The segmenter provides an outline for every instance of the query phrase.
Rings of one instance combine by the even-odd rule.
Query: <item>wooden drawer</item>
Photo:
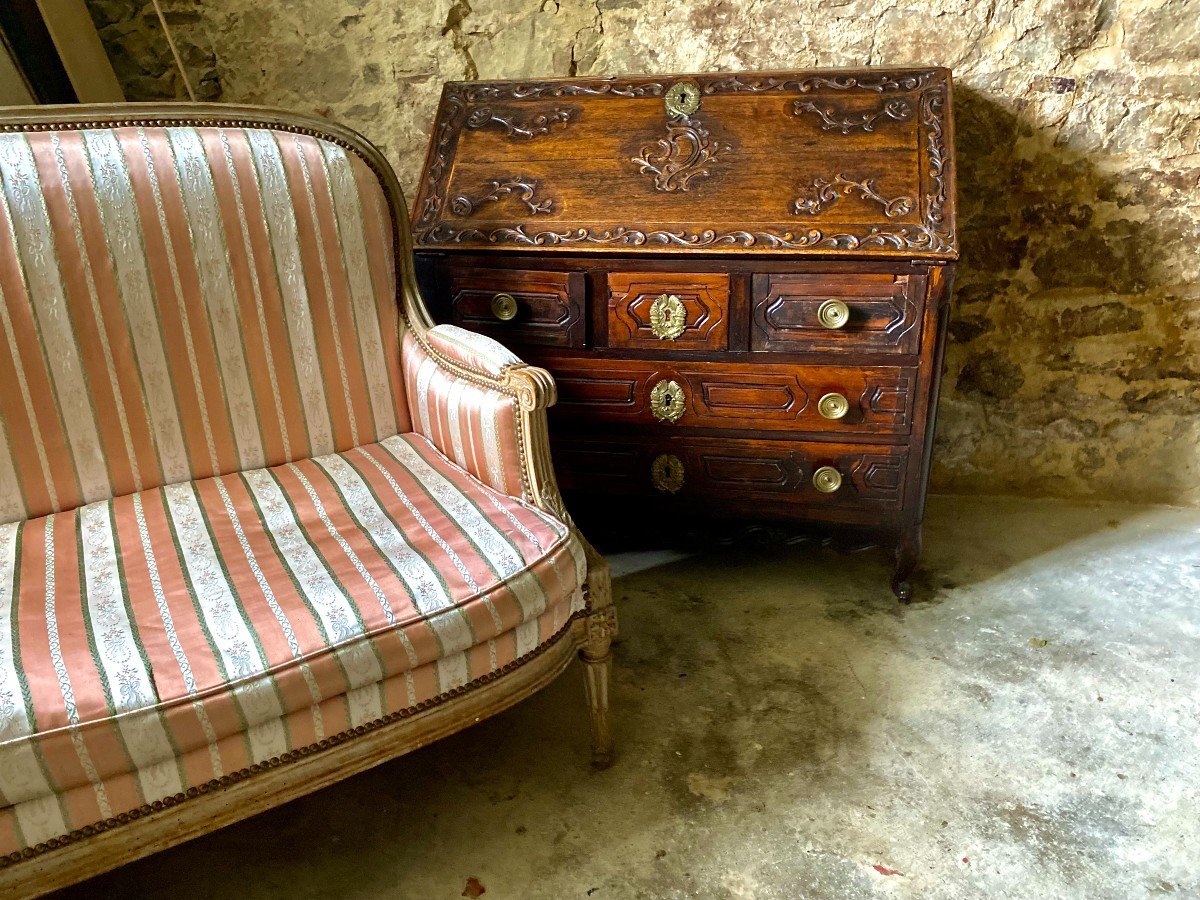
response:
[[[917,380],[915,368],[895,367],[804,366],[764,363],[717,363],[681,361],[595,359],[554,355],[535,359],[554,373],[559,401],[550,413],[554,421],[633,423],[672,428],[699,427],[770,431],[800,431],[857,434],[907,434],[911,429]],[[846,411],[840,418],[837,399],[822,400],[836,394],[845,399]]]
[[[719,273],[612,272],[607,275],[608,293],[608,345],[617,348],[654,348],[664,350],[726,350],[728,345],[729,315],[729,275]]]
[[[755,274],[752,280],[751,350],[800,353],[838,350],[915,354],[919,351],[924,285],[919,276],[864,273],[860,274]],[[849,315],[840,326],[834,316],[823,321],[822,307],[827,305],[826,312],[836,311],[837,304],[843,304]]]
[[[786,504],[786,509],[892,511],[900,509],[907,473],[908,449],[902,446],[678,436],[668,438],[558,435],[552,449],[562,489],[587,493],[619,493],[679,500],[717,498],[751,509],[755,504]],[[823,492],[813,484],[816,473],[826,467],[834,469],[842,481],[835,491]]]
[[[449,275],[449,313],[452,324],[490,335],[510,346],[537,345],[579,348],[586,346],[585,277],[581,272],[453,267]],[[512,319],[502,320],[492,308],[497,295],[507,294],[515,300],[516,312]]]

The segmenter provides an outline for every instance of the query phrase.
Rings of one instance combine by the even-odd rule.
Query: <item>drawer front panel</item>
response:
[[[589,493],[608,492],[680,499],[720,497],[744,503],[784,501],[790,506],[829,510],[895,511],[901,507],[907,473],[908,451],[905,447],[875,445],[765,440],[738,440],[685,436],[658,439],[642,436],[628,438],[557,435],[552,450],[562,488]]]
[[[613,272],[608,274],[608,344],[613,348],[654,348],[662,350],[725,350],[728,346],[729,314],[729,276],[721,273],[661,273]]]
[[[450,320],[453,324],[489,335],[511,346],[536,345],[580,348],[586,346],[585,279],[584,273],[457,267],[450,272]],[[503,319],[506,294],[515,304],[515,315]]]
[[[919,351],[921,324],[923,279],[913,275],[863,274],[755,274],[752,280],[752,308],[751,349],[757,351],[801,352],[842,350],[915,354]]]
[[[797,366],[762,363],[749,364],[643,360],[597,360],[585,358],[553,356],[536,359],[554,374],[558,390],[558,402],[549,413],[555,421],[657,424],[670,428],[703,427],[747,430],[900,435],[911,431],[917,383],[917,369],[900,367]]]

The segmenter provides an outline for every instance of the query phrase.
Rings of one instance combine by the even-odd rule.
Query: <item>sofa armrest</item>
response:
[[[486,484],[507,495],[531,502],[566,522],[568,517],[559,494],[549,451],[546,409],[556,401],[554,379],[543,369],[527,365],[496,341],[453,326],[440,325],[425,329],[414,329],[405,335],[403,350],[404,378],[414,430],[428,439],[438,450]]]
[[[467,368],[498,378],[509,367],[524,365],[522,360],[494,339],[453,325],[439,324],[425,332],[426,340],[440,355]]]

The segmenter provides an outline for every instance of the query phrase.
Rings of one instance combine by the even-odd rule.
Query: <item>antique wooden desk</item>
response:
[[[457,83],[445,85],[414,210],[418,277],[434,317],[494,336],[557,377],[559,402],[551,411],[553,450],[562,489],[579,497],[598,495],[628,519],[697,514],[806,522],[833,532],[852,531],[897,551],[892,590],[907,600],[920,537],[956,240],[951,75],[943,68]]]

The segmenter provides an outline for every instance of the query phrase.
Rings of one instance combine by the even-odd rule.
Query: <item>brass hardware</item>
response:
[[[814,487],[819,491],[823,493],[834,493],[842,486],[842,477],[838,470],[830,466],[822,466],[815,471],[812,479]]]
[[[686,311],[682,302],[677,295],[660,294],[653,302],[650,311],[650,321],[652,333],[660,339],[671,340],[676,339],[685,331]]]
[[[674,116],[690,116],[698,110],[700,103],[700,88],[694,81],[678,81],[668,90],[664,98],[667,114]]]
[[[845,326],[849,320],[850,314],[849,307],[842,300],[830,299],[823,302],[818,309],[817,315],[821,325],[829,329],[839,329]]]
[[[651,391],[650,400],[651,411],[659,421],[677,422],[685,412],[684,392],[678,383],[672,380],[665,380],[657,383]]]
[[[672,454],[660,454],[653,461],[651,469],[651,477],[654,487],[660,491],[668,493],[677,493],[683,485],[684,477],[684,469],[682,461],[676,456]]]
[[[843,418],[848,412],[850,408],[849,402],[845,396],[839,393],[833,392],[823,395],[819,400],[817,406],[820,415],[826,419],[835,420]]]
[[[491,311],[496,318],[502,321],[509,321],[515,318],[518,310],[516,298],[511,294],[502,292],[494,295],[491,302]]]

